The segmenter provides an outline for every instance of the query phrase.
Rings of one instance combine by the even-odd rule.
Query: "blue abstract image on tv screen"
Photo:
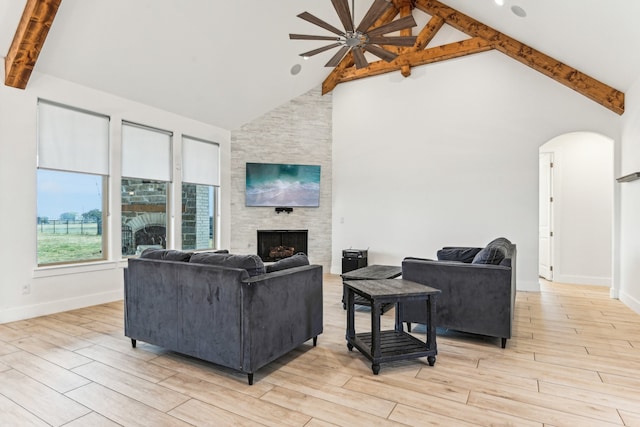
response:
[[[260,163],[246,163],[246,206],[283,207],[318,207],[320,198],[320,178],[321,174],[319,165],[278,164]]]

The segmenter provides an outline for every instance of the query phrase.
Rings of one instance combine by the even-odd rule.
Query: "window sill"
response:
[[[81,274],[86,273],[105,270],[110,270],[118,268],[122,268],[126,266],[126,260],[119,261],[103,261],[78,264],[72,264],[49,266],[37,267],[33,272],[33,278],[39,278],[77,274]]]

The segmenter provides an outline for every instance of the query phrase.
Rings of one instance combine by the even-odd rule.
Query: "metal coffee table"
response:
[[[379,374],[380,363],[413,358],[426,357],[430,367],[435,364],[437,352],[435,316],[437,295],[442,291],[420,284],[402,279],[386,279],[382,280],[367,280],[345,281],[347,308],[347,323],[346,334],[347,346],[350,352],[355,347],[372,362],[372,370],[375,375]],[[428,321],[425,342],[404,331],[401,319],[401,306],[398,302],[420,301],[424,303]],[[357,294],[371,303],[371,332],[355,333],[355,298]],[[395,330],[380,331],[380,324],[381,308],[383,304],[396,304]]]
[[[366,280],[389,279],[394,279],[402,275],[402,268],[399,266],[377,265],[369,266],[347,272],[342,274],[343,283],[347,280]],[[355,304],[360,305],[369,306],[371,305],[369,301],[357,295],[355,297]],[[383,314],[391,308],[393,307],[393,304],[384,304],[381,309]],[[343,285],[343,308],[347,309],[346,294],[346,290]]]

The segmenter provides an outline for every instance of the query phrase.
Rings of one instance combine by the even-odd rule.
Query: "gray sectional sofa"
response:
[[[405,258],[402,263],[402,275],[404,279],[427,285],[442,290],[436,305],[436,327],[501,338],[501,347],[505,348],[507,339],[511,338],[516,292],[516,245],[505,238],[497,238],[483,248],[461,247],[445,247],[438,251],[438,260],[433,260],[414,258]],[[416,303],[405,303],[400,311],[401,321],[407,323],[410,329],[412,323],[426,324],[425,309]]]
[[[146,342],[246,373],[249,384],[253,384],[253,375],[260,368],[311,339],[314,346],[323,329],[322,266],[302,262],[285,261],[271,265],[268,272],[259,257],[252,255],[241,255],[206,253],[191,254],[187,252],[166,250],[147,250],[138,258],[130,258],[125,273],[125,335],[130,338],[135,348],[137,340]]]

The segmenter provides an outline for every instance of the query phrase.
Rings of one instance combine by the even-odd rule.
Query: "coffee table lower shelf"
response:
[[[380,331],[380,354],[377,358],[372,353],[372,333],[369,332],[356,334],[355,337],[347,337],[347,346],[350,351],[355,347],[372,362],[372,369],[374,374],[378,374],[379,370],[379,363],[414,358],[426,357],[430,366],[435,365],[437,351],[433,349],[428,349],[426,343],[403,331],[387,330],[385,331]]]

